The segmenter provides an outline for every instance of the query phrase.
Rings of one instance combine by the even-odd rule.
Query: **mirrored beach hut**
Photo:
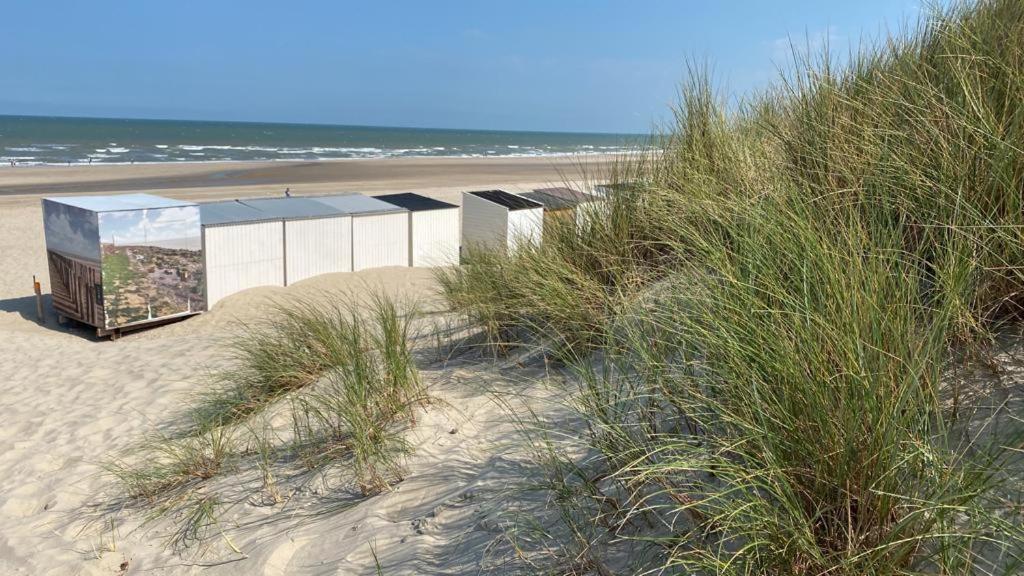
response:
[[[284,221],[284,285],[291,285],[305,279],[326,273],[347,272],[352,271],[352,218],[348,213],[307,197],[290,197],[286,198],[264,198],[242,200],[245,204]]]
[[[514,251],[525,243],[540,243],[543,227],[543,205],[534,200],[500,190],[464,192],[462,199],[462,246],[467,247],[475,246]]]
[[[358,271],[371,268],[393,266],[409,266],[409,223],[408,210],[390,203],[360,194],[345,194],[339,195],[314,197],[316,201],[340,212],[351,216],[351,270]]]
[[[376,199],[407,209],[409,213],[409,265],[415,267],[456,266],[459,261],[460,233],[460,211],[457,205],[413,193],[399,193],[379,196]]]
[[[125,194],[106,196],[74,196],[43,199],[42,204],[50,283],[54,307],[61,320],[71,319],[96,327],[98,335],[118,334],[120,330],[165,321],[204,310],[200,215],[197,204],[146,194]]]

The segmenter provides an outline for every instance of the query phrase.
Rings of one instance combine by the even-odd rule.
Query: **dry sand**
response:
[[[244,500],[232,508],[225,525],[232,541],[249,557],[233,561],[238,556],[220,546],[204,559],[184,558],[165,549],[166,524],[140,529],[137,514],[120,514],[123,523],[113,533],[98,523],[110,484],[98,464],[175,417],[190,396],[202,388],[204,370],[218,361],[223,337],[238,320],[252,320],[266,313],[268,301],[337,290],[361,292],[378,285],[395,294],[430,299],[436,289],[429,270],[396,268],[323,276],[286,288],[255,289],[224,300],[210,313],[175,324],[131,334],[116,342],[95,340],[86,332],[58,327],[48,301],[46,322],[37,324],[30,277],[37,274],[49,292],[38,196],[49,192],[146,190],[185,199],[240,197],[279,193],[285,185],[297,194],[344,190],[376,192],[413,190],[456,201],[460,191],[484,186],[520,190],[563,181],[573,163],[532,160],[396,160],[258,165],[162,165],[73,168],[55,167],[0,169],[0,417],[0,574],[116,574],[126,560],[129,574],[373,574],[373,547],[387,574],[476,574],[487,556],[487,545],[497,537],[491,509],[520,474],[518,461],[506,453],[516,434],[507,417],[476,385],[481,370],[490,370],[489,385],[500,385],[502,376],[495,368],[429,365],[424,378],[439,400],[410,437],[416,449],[408,464],[409,476],[391,492],[371,498],[329,503],[330,493],[298,493],[285,505],[263,507]]]

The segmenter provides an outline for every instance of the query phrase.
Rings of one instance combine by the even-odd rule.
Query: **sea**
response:
[[[514,157],[604,154],[626,152],[642,144],[645,136],[633,134],[534,132],[271,123],[24,116],[0,116],[0,166],[63,164],[117,164],[183,162],[322,160],[406,157]]]

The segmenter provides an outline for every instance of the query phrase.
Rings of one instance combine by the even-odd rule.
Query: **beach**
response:
[[[446,408],[430,409],[413,434],[408,477],[394,490],[311,520],[302,515],[318,511],[315,494],[295,499],[286,520],[252,523],[252,518],[272,511],[243,501],[228,515],[241,523],[231,529],[232,539],[247,557],[214,555],[213,562],[183,558],[165,548],[167,534],[142,526],[137,516],[104,525],[104,502],[112,487],[100,464],[168,422],[202,388],[206,371],[221,362],[223,340],[239,322],[250,322],[268,313],[270,302],[340,293],[365,294],[377,287],[404,297],[436,302],[436,288],[430,269],[392,268],[320,276],[287,288],[256,288],[226,299],[206,314],[166,326],[135,332],[117,341],[97,340],[89,331],[58,326],[47,296],[44,322],[37,322],[31,277],[40,279],[44,296],[49,292],[40,205],[43,196],[79,193],[100,194],[135,191],[193,200],[279,195],[288,187],[293,195],[345,192],[377,193],[411,191],[458,203],[462,190],[501,188],[514,192],[579,179],[581,166],[575,158],[399,159],[316,162],[224,163],[16,167],[0,169],[0,251],[4,273],[0,279],[0,330],[5,336],[0,352],[0,387],[4,408],[0,440],[0,574],[112,574],[126,562],[130,573],[303,574],[370,574],[376,553],[391,574],[441,573],[472,574],[479,570],[485,546],[495,538],[494,525],[481,519],[509,485],[512,462],[502,454],[514,428],[484,392],[466,384],[470,377],[457,365],[424,369],[424,380]],[[611,159],[590,157],[584,170],[594,175],[608,169]]]

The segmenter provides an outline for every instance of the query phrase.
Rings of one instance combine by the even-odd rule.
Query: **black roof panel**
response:
[[[523,197],[537,202],[543,205],[546,210],[557,210],[570,209],[576,206],[576,202],[537,191],[522,194]]]
[[[551,196],[570,201],[576,204],[597,201],[599,197],[566,187],[552,187],[550,188],[544,188],[534,189],[534,192],[540,193]]]
[[[397,193],[377,196],[375,198],[406,209],[410,211],[422,211],[453,208],[459,208],[456,205],[413,193]]]
[[[489,190],[485,191],[474,191],[468,193],[489,201],[503,206],[511,210],[519,210],[540,208],[544,206],[540,203],[522,196],[509,193],[502,190]]]

